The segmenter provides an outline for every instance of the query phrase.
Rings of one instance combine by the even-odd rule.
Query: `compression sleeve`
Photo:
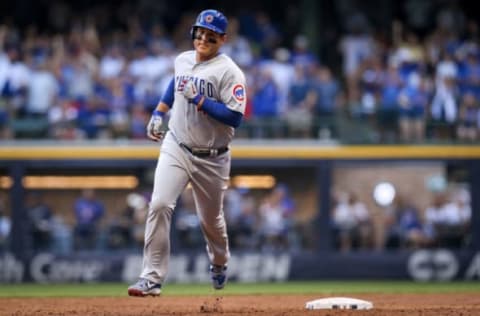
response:
[[[161,99],[161,102],[165,103],[169,108],[171,108],[173,104],[174,100],[174,91],[175,81],[173,77]]]
[[[214,101],[209,99],[202,95],[197,95],[192,101],[196,104],[198,109],[202,110],[218,121],[230,126],[236,128],[240,125],[243,115],[239,112],[231,110],[223,103]]]

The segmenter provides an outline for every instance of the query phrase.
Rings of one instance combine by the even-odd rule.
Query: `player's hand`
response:
[[[180,85],[178,91],[180,92],[190,101],[196,98],[199,94],[197,89],[193,81],[191,80],[184,80]]]
[[[151,139],[155,141],[159,141],[164,138],[166,132],[165,131],[161,129],[163,121],[163,116],[162,112],[158,111],[154,111],[147,126],[147,136]]]

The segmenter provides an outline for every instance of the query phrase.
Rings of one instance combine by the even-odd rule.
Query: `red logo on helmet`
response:
[[[244,85],[238,84],[233,87],[233,95],[236,100],[240,102],[244,101],[245,97],[245,90],[243,86]]]
[[[211,23],[213,21],[214,17],[213,15],[206,15],[205,18],[205,20],[207,23]]]

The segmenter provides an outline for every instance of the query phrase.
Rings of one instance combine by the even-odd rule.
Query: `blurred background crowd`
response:
[[[464,189],[433,192],[428,205],[423,209],[402,196],[398,196],[392,203],[378,212],[368,206],[353,192],[335,191],[331,213],[332,248],[341,252],[413,249],[435,247],[458,249],[467,247],[470,242],[471,209],[469,192]],[[148,209],[149,193],[134,191],[115,195],[125,197],[114,210],[94,189],[81,190],[71,204],[61,205],[45,198],[41,191],[30,191],[27,196],[26,211],[28,218],[24,221],[29,235],[28,251],[34,253],[45,251],[61,254],[69,254],[75,251],[129,251],[142,248],[144,240],[144,225]],[[299,216],[300,210],[296,199],[285,184],[281,183],[269,190],[257,191],[233,187],[227,190],[224,209],[229,230],[230,248],[236,251],[315,251],[318,238],[318,221],[315,217],[303,222]],[[187,188],[180,198],[173,216],[171,240],[174,251],[203,250],[204,244],[200,224],[194,207],[191,189]],[[5,195],[0,197],[0,252],[7,249],[11,222],[5,211]]]
[[[480,57],[478,20],[465,1],[388,1],[374,8],[359,1],[304,1],[298,8],[284,0],[287,10],[269,2],[257,3],[247,0],[241,7],[225,4],[223,9],[229,18],[228,43],[223,49],[245,70],[248,82],[248,104],[243,126],[237,132],[239,138],[287,138],[332,139],[347,143],[384,143],[444,141],[477,142],[479,135]],[[89,139],[145,139],[144,126],[172,75],[173,58],[181,51],[191,48],[190,27],[199,9],[182,1],[171,4],[156,1],[80,2],[75,4],[64,1],[20,1],[17,8],[5,3],[0,19],[0,136],[4,139],[36,138],[66,140]],[[315,18],[308,18],[308,9],[316,9]],[[30,7],[27,15],[21,7]]]
[[[325,140],[342,143],[478,143],[480,132],[480,47],[479,16],[472,3],[457,0],[417,1],[306,0],[292,4],[289,0],[226,2],[219,7],[208,1],[196,4],[185,1],[130,0],[107,1],[18,0],[0,3],[0,140],[146,140],[145,127],[151,113],[173,75],[173,60],[178,53],[191,48],[190,28],[199,11],[208,7],[222,10],[229,17],[228,42],[222,49],[239,64],[247,76],[248,105],[242,125],[237,131],[236,139]],[[400,249],[420,247],[463,247],[469,243],[471,214],[469,190],[429,192],[429,202],[420,204],[400,194],[389,206],[378,211],[373,209],[370,196],[355,191],[362,185],[351,180],[351,188],[334,192],[330,228],[333,233],[332,247],[345,252],[358,249]],[[32,251],[70,252],[74,250],[118,250],[139,249],[143,241],[143,231],[149,192],[114,192],[115,205],[104,198],[110,192],[81,191],[61,206],[47,190],[43,192],[28,192],[26,202]],[[316,230],[319,200],[305,207],[305,200],[317,199],[316,193],[286,181],[266,190],[252,190],[232,186],[227,192],[225,207],[232,249],[282,250],[315,249],[318,236]],[[194,249],[204,246],[190,193],[188,188],[182,195],[175,213],[173,241],[175,249]],[[0,250],[6,246],[11,228],[7,197],[0,192]],[[415,180],[402,181],[410,188]],[[305,209],[313,215],[304,217]]]

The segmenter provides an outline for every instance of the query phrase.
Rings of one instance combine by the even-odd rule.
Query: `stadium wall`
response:
[[[480,275],[480,146],[345,146],[314,144],[272,144],[235,144],[232,149],[233,163],[232,168],[260,170],[267,168],[286,170],[293,167],[309,168],[313,173],[319,212],[315,219],[318,240],[315,251],[292,253],[234,253],[232,261],[232,278],[242,282],[318,279],[402,279],[433,280],[478,279]],[[332,182],[344,178],[341,171],[334,172],[335,167],[348,166],[353,162],[373,166],[388,163],[449,162],[460,163],[466,166],[472,199],[472,241],[467,249],[458,250],[438,249],[429,249],[413,251],[337,253],[333,250],[329,226]],[[66,146],[29,144],[25,145],[1,146],[0,151],[0,174],[9,175],[13,180],[9,192],[13,224],[11,250],[0,256],[0,282],[82,282],[105,281],[129,281],[137,274],[141,258],[139,253],[87,254],[76,253],[66,256],[43,253],[33,254],[25,251],[24,201],[25,191],[21,180],[28,173],[55,170],[60,173],[73,170],[94,170],[111,173],[149,168],[154,168],[159,148],[150,144],[98,145],[75,145]],[[172,282],[204,281],[203,266],[206,260],[203,254],[181,252],[173,255],[174,266],[187,272],[184,279],[171,279]],[[244,275],[243,271],[245,266],[252,266],[252,275]],[[263,262],[270,262],[269,270],[264,268]]]
[[[423,281],[480,280],[480,252],[464,251],[453,251],[445,249],[432,249],[398,253],[360,253],[344,254],[322,253],[309,254],[305,253],[233,253],[229,265],[229,277],[232,281],[243,282],[282,282],[292,280],[407,280]],[[19,283],[23,282],[46,283],[130,282],[137,280],[142,264],[142,255],[137,253],[130,253],[107,255],[78,254],[67,256],[58,256],[48,253],[40,253],[22,260],[9,253],[0,256],[0,283]],[[180,253],[172,255],[170,263],[169,283],[200,283],[208,282],[208,258],[202,253]]]

